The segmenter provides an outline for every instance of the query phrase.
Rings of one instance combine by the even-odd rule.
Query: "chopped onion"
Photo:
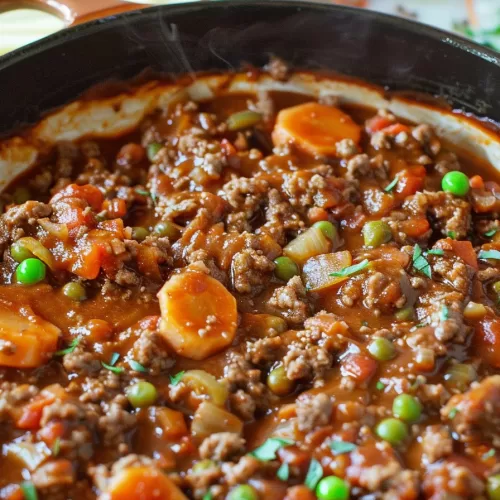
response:
[[[22,442],[18,443],[12,442],[14,443],[5,444],[2,449],[3,455],[16,457],[28,470],[33,471],[51,455],[51,450],[42,442],[34,443]]]
[[[189,370],[184,373],[181,381],[186,385],[197,395],[203,396],[213,403],[218,406],[223,406],[227,400],[228,392],[226,385],[220,382],[211,374],[203,370]]]
[[[243,428],[243,422],[237,417],[231,413],[209,402],[203,402],[196,411],[191,426],[191,432],[196,437],[202,439],[215,433],[222,432],[230,432],[240,434]]]
[[[332,253],[316,256],[308,259],[303,268],[304,281],[308,290],[315,291],[323,290],[331,287],[337,285],[348,279],[348,276],[338,277],[340,276],[331,276],[332,273],[339,272],[343,269],[349,267],[352,263],[352,257],[350,251],[342,251],[340,252]]]
[[[66,224],[55,223],[51,222],[48,218],[38,220],[39,225],[45,230],[52,236],[64,242],[68,240],[69,236],[69,232],[68,228]]]
[[[293,240],[284,248],[283,253],[294,261],[300,264],[304,264],[309,258],[319,255],[327,253],[331,250],[332,243],[318,227],[312,227],[298,236]]]
[[[23,237],[16,242],[31,252],[35,256],[42,261],[52,270],[54,270],[56,266],[55,260],[52,254],[47,248],[43,246],[41,242],[32,237]]]
[[[487,313],[486,307],[482,304],[470,301],[466,306],[464,310],[464,318],[470,320],[479,320],[485,317]]]

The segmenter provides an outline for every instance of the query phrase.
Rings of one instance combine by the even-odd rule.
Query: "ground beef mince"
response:
[[[315,101],[302,95],[267,90],[255,95],[216,96],[200,104],[189,101],[188,93],[146,117],[136,130],[121,138],[63,142],[41,152],[37,166],[4,190],[0,227],[0,499],[143,500],[343,500],[349,498],[399,500],[500,499],[500,243],[498,199],[500,184],[491,167],[449,148],[428,124],[411,124],[383,110],[343,105],[342,96]],[[270,77],[287,82],[292,73],[276,58],[267,68]]]

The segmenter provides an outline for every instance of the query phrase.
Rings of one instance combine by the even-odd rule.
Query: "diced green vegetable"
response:
[[[152,163],[158,153],[163,147],[162,143],[152,142],[154,143],[150,143],[147,147],[147,157]]]
[[[276,267],[275,268],[274,273],[277,278],[286,281],[299,274],[299,269],[297,265],[291,258],[284,256],[279,256],[274,261]]]
[[[256,490],[251,486],[246,484],[244,485],[238,485],[232,489],[227,497],[227,500],[258,500],[258,496]]]
[[[362,231],[365,246],[369,247],[376,248],[380,246],[385,243],[389,242],[392,238],[392,234],[391,230],[389,226],[386,222],[382,221],[369,221],[364,224]]]
[[[161,237],[167,237],[171,240],[176,240],[180,237],[181,233],[180,229],[173,223],[168,221],[160,222],[154,226],[153,230],[155,234]]]
[[[46,273],[46,267],[44,263],[40,260],[35,258],[28,258],[20,263],[16,269],[15,275],[18,282],[22,284],[29,285],[35,284],[45,279]]]
[[[399,321],[410,321],[414,318],[415,312],[414,308],[412,306],[408,306],[408,307],[403,308],[396,311],[395,316]]]
[[[500,474],[494,474],[496,475],[489,476],[487,480],[487,492],[489,500],[500,500]]]
[[[369,344],[367,348],[370,353],[376,360],[381,361],[386,361],[392,359],[396,356],[396,350],[393,343],[389,340],[381,337],[375,339]]]
[[[86,293],[85,287],[81,283],[75,282],[70,282],[63,286],[62,290],[64,295],[72,300],[77,301],[82,301],[87,298]]]
[[[422,411],[422,407],[418,399],[408,394],[401,394],[396,397],[393,402],[393,406],[392,410],[394,416],[400,419],[411,423],[416,422],[420,419]]]
[[[286,371],[284,366],[279,366],[270,372],[267,378],[267,385],[271,391],[275,394],[279,396],[284,396],[292,392],[295,385],[293,381],[289,379],[286,375]]]
[[[477,373],[475,368],[471,364],[463,363],[458,363],[450,366],[444,376],[446,382],[446,386],[450,388],[457,389],[462,392],[468,389],[471,383],[477,379]]]
[[[459,196],[464,196],[468,193],[469,189],[469,178],[463,173],[459,171],[451,171],[446,173],[442,180],[442,187],[443,191],[448,192],[454,195]]]
[[[229,116],[226,122],[229,130],[232,131],[240,130],[251,127],[262,121],[262,114],[249,110],[239,112],[235,113]]]
[[[335,476],[328,476],[322,479],[321,479],[316,488],[316,495],[319,500],[348,500],[350,497],[350,488],[347,482]]]
[[[20,263],[30,258],[34,257],[32,253],[18,241],[11,245],[10,250],[11,257],[17,262]]]
[[[132,239],[136,240],[137,241],[141,241],[145,240],[150,233],[149,232],[147,228],[141,227],[133,227],[132,230]]]
[[[327,221],[319,221],[315,223],[312,226],[320,229],[326,237],[333,241],[332,242],[336,240],[338,235],[337,230],[337,229],[331,222]]]
[[[126,394],[129,401],[134,408],[144,408],[152,405],[156,400],[158,396],[158,392],[154,385],[149,382],[145,381],[140,381],[135,384],[131,386],[126,389]]]
[[[398,444],[405,440],[408,436],[408,432],[407,425],[403,422],[395,418],[388,418],[383,420],[377,425],[376,430],[376,434],[382,439],[394,445]]]

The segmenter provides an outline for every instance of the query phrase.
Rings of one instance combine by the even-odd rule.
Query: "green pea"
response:
[[[133,227],[132,230],[132,239],[136,240],[137,241],[144,241],[149,234],[149,232],[146,228],[142,227]]]
[[[23,187],[17,187],[13,193],[13,199],[16,204],[22,204],[30,200],[31,198],[31,194],[29,190],[27,188]]]
[[[19,242],[16,242],[11,245],[10,252],[11,256],[16,262],[20,263],[29,258],[33,258],[33,254]]]
[[[293,391],[294,387],[294,383],[287,377],[286,372],[284,366],[279,366],[270,372],[267,378],[267,385],[271,391],[275,394],[279,396],[284,396],[288,394]]]
[[[19,264],[15,271],[15,275],[18,282],[22,284],[35,284],[45,279],[46,273],[46,265],[40,260],[36,258],[28,258]]]
[[[229,130],[232,131],[240,130],[254,126],[262,120],[262,115],[256,112],[248,110],[235,113],[229,116],[226,122]]]
[[[491,500],[500,500],[500,474],[498,474],[488,477],[487,481],[487,485],[486,489],[487,489],[488,498]]]
[[[161,237],[167,237],[171,240],[176,240],[180,237],[181,231],[176,225],[168,221],[160,222],[155,225],[153,230],[155,234]]]
[[[277,278],[286,281],[299,274],[299,269],[296,263],[290,258],[285,256],[282,256],[275,259],[274,262],[276,267],[275,268],[274,273]]]
[[[386,361],[394,358],[396,354],[396,350],[392,342],[385,338],[376,338],[369,344],[367,348],[370,353],[376,360],[381,361]]]
[[[156,389],[154,385],[149,382],[145,381],[140,381],[135,384],[127,388],[126,393],[128,399],[134,408],[142,408],[150,406],[156,401],[158,394]]]
[[[229,496],[228,494],[227,500],[258,500],[258,495],[254,488],[249,485],[238,485],[230,491]]]
[[[392,232],[389,225],[383,221],[369,221],[364,224],[362,231],[365,246],[375,248],[380,246],[385,243],[389,242],[392,238]]]
[[[313,227],[320,229],[323,234],[332,241],[334,241],[337,237],[337,229],[331,222],[327,221],[319,221],[315,223],[314,222]]]
[[[493,290],[498,294],[500,294],[500,281],[498,281],[493,284]]]
[[[413,319],[414,317],[414,308],[410,306],[409,306],[396,311],[395,316],[395,318],[401,321],[409,321]]]
[[[212,460],[208,459],[204,459],[195,463],[192,469],[194,473],[195,472],[201,472],[212,468],[216,466],[216,463]]]
[[[469,189],[469,180],[467,176],[463,173],[459,171],[451,171],[446,173],[442,180],[442,187],[443,191],[448,192],[457,196],[464,196],[468,193]]]
[[[395,418],[388,418],[383,420],[377,425],[376,430],[376,434],[382,439],[394,445],[398,444],[404,440],[408,437],[408,432],[407,425],[403,422]]]
[[[148,159],[152,162],[158,153],[163,147],[162,143],[154,142],[150,143],[147,147],[147,155]]]
[[[393,402],[393,406],[392,410],[394,416],[404,421],[412,423],[416,422],[420,419],[422,412],[422,407],[418,399],[408,394],[401,394],[396,397]]]
[[[82,301],[86,299],[86,291],[83,285],[77,282],[70,282],[63,286],[63,294],[72,300],[77,301]]]
[[[321,479],[316,488],[316,495],[319,500],[345,500],[349,499],[350,493],[350,488],[348,484],[343,480],[335,476],[328,476]]]

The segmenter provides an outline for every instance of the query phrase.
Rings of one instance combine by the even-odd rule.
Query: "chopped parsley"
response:
[[[456,238],[456,232],[454,231],[448,231],[447,234],[448,237],[455,240]]]
[[[155,206],[157,202],[157,194],[153,192],[146,190],[138,188],[134,190],[139,195],[151,198],[152,201]]]
[[[498,231],[498,228],[494,228],[484,233],[484,236],[490,238],[495,235]]]
[[[424,323],[420,323],[414,326],[410,329],[410,332],[412,332],[416,330],[425,326],[427,325]]]
[[[334,455],[339,455],[343,454],[348,453],[356,449],[356,445],[354,443],[342,441],[332,441],[330,444],[330,448],[334,453]]]
[[[171,385],[175,386],[176,385],[178,384],[184,375],[185,373],[185,371],[181,371],[179,372],[173,376],[169,375]]]
[[[323,470],[321,464],[317,460],[313,458],[310,463],[310,464],[305,480],[305,484],[310,490],[314,491],[318,483],[321,479],[323,475]]]
[[[433,277],[432,276],[431,269],[429,262],[423,254],[421,247],[417,243],[414,248],[414,251],[412,259],[414,269],[420,272],[429,278]]]
[[[456,408],[452,408],[449,413],[448,415],[449,419],[454,419],[458,413],[460,411]]]
[[[76,348],[79,344],[81,339],[80,337],[75,337],[70,343],[68,347],[62,350],[57,351],[54,356],[64,356],[64,355],[72,353]]]
[[[29,481],[24,481],[20,486],[25,500],[38,500],[38,496],[37,491],[33,483]]]
[[[449,310],[447,306],[445,305],[443,305],[439,313],[439,319],[442,321],[449,319]]]
[[[293,440],[273,437],[268,439],[260,446],[251,452],[250,455],[262,461],[268,461],[276,459],[276,452],[283,447],[288,446],[294,444]]]
[[[60,451],[60,437],[57,437],[54,442],[53,446],[52,447],[52,454],[55,458],[56,457],[59,455]]]
[[[491,448],[490,450],[482,455],[482,459],[485,460],[486,460],[494,456],[496,452],[494,448]]]
[[[399,180],[399,176],[397,174],[394,178],[384,189],[385,192],[391,192],[397,184]]]
[[[106,369],[116,374],[119,374],[123,372],[124,370],[124,368],[123,367],[119,367],[108,364],[102,361],[101,360],[101,365]]]
[[[482,260],[492,259],[496,260],[500,260],[500,251],[496,250],[492,250],[484,251],[486,250],[481,250],[478,255],[478,258]]]
[[[337,277],[346,277],[355,274],[360,271],[364,270],[369,264],[369,260],[368,259],[364,259],[364,260],[357,264],[343,268],[343,269],[337,272],[331,273],[330,276]]]
[[[209,491],[207,492],[206,492],[202,498],[202,500],[213,500],[213,497],[211,492]]]
[[[444,250],[439,248],[435,248],[437,249],[431,249],[427,251],[427,254],[433,255],[437,255],[440,256],[444,255]]]
[[[288,481],[289,477],[289,464],[285,462],[284,462],[279,468],[277,472],[277,476],[280,480],[285,482]]]
[[[139,372],[146,373],[149,371],[143,365],[132,359],[130,361],[129,359],[129,364],[132,369],[133,370]]]
[[[110,366],[115,366],[116,363],[120,357],[120,354],[116,352],[114,352],[111,357],[110,362]]]
[[[376,388],[377,390],[381,390],[385,389],[385,384],[383,382],[379,381],[376,384]]]

